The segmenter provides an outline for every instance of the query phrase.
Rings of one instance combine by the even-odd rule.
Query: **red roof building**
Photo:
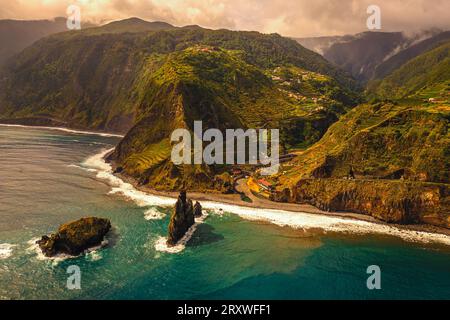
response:
[[[258,184],[263,188],[267,190],[271,190],[272,188],[272,184],[269,182],[263,179],[259,179],[261,180],[258,180]]]

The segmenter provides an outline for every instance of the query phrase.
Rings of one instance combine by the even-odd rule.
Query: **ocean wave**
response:
[[[26,243],[30,246],[25,250],[30,253],[35,253],[38,260],[44,261],[48,261],[52,262],[53,265],[57,265],[58,263],[68,259],[73,258],[72,256],[64,254],[55,255],[54,257],[49,257],[45,256],[37,243],[37,241],[41,239],[39,238],[34,238],[30,240]]]
[[[15,247],[15,245],[7,243],[1,243],[0,246],[0,259],[5,259],[9,258],[12,254],[13,251],[13,247]]]
[[[102,259],[103,257],[101,252],[97,250],[93,250],[93,251],[87,253],[86,255],[86,259],[90,261],[97,261]]]
[[[381,234],[397,237],[409,242],[428,243],[438,243],[450,246],[450,236],[443,234],[420,231],[410,230],[380,223],[341,217],[336,217],[325,215],[270,209],[253,208],[215,202],[210,201],[202,202],[203,209],[218,213],[226,212],[238,215],[244,219],[251,220],[265,221],[280,226],[288,226],[293,228],[305,230],[320,229],[326,232],[334,232],[363,235],[364,234]],[[98,154],[93,156],[86,160],[85,165],[98,170],[97,177],[108,181],[112,188],[109,194],[120,194],[134,201],[138,205],[143,207],[148,206],[173,206],[177,199],[147,194],[136,189],[130,184],[125,182],[113,174],[111,166],[104,161],[104,156],[115,149],[109,150],[104,150]],[[164,247],[161,243],[158,248],[164,251]]]
[[[146,210],[144,214],[145,219],[148,220],[158,220],[162,219],[167,215],[155,208],[151,208],[147,210]]]
[[[52,262],[52,265],[55,266],[61,262],[70,259],[80,258],[78,257],[85,256],[89,260],[94,261],[98,260],[102,258],[101,254],[97,251],[105,247],[109,244],[109,240],[105,239],[97,246],[89,248],[79,255],[78,256],[74,256],[66,254],[59,254],[52,257],[48,257],[44,255],[37,242],[41,238],[33,238],[26,243],[30,246],[26,250],[27,252],[36,254],[36,258],[39,260]]]
[[[9,124],[0,124],[0,126],[9,127],[33,128],[49,130],[55,130],[69,133],[78,134],[89,135],[93,135],[105,137],[118,137],[122,138],[125,136],[118,134],[106,133],[98,132],[75,130],[62,127],[58,127],[38,126],[29,126],[25,125]]]
[[[79,165],[73,164],[69,164],[71,165],[67,165],[67,167],[80,169],[88,172],[96,172],[96,170],[95,169],[87,168]]]

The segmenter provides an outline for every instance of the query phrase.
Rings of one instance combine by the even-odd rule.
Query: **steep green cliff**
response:
[[[443,100],[449,100],[450,78],[450,41],[447,42],[411,60],[380,81],[375,81],[369,85],[369,91],[378,95],[384,98],[396,99],[405,98],[417,98]]]
[[[127,173],[139,178],[142,183],[158,188],[175,190],[183,187],[198,190],[217,189],[217,175],[224,173],[220,167],[190,166],[174,166],[170,161],[171,146],[169,141],[171,133],[178,128],[185,128],[192,131],[195,120],[203,121],[203,129],[216,128],[221,130],[243,128],[280,128],[282,135],[282,145],[308,144],[316,141],[339,115],[346,110],[354,98],[354,94],[341,88],[337,82],[331,78],[293,66],[270,69],[262,69],[245,61],[243,52],[239,50],[227,50],[216,47],[195,46],[168,55],[159,69],[147,75],[139,90],[144,102],[140,109],[140,119],[120,143],[112,157]],[[223,179],[228,186],[231,179]],[[227,190],[226,186],[218,188],[222,191]]]
[[[364,213],[389,222],[405,223],[420,222],[449,227],[449,208],[450,136],[448,131],[450,116],[450,107],[446,104],[438,105],[434,104],[414,105],[394,103],[362,105],[353,109],[332,126],[320,141],[300,154],[292,161],[282,168],[283,173],[271,178],[277,183],[277,192],[273,195],[274,200],[310,203],[323,209],[349,211]]]

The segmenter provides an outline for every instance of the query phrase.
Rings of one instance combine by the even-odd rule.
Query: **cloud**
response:
[[[367,7],[375,3],[381,8],[382,20],[382,31],[408,31],[413,32],[419,29],[439,28],[450,29],[450,1],[446,0],[294,0],[0,0],[0,19],[45,19],[66,15],[66,7],[71,4],[78,4],[82,10],[82,19],[92,21],[103,22],[136,16],[148,20],[161,20],[177,25],[197,24],[208,28],[225,28],[243,30],[256,30],[268,33],[275,32],[290,36],[312,36],[349,34],[366,31]]]

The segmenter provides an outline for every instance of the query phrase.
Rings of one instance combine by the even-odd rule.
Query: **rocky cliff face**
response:
[[[194,212],[194,207],[191,199],[187,199],[186,192],[182,191],[179,196],[177,201],[172,215],[170,221],[168,229],[168,236],[167,245],[172,246],[176,245],[180,239],[184,236],[191,226],[195,223]]]
[[[49,236],[43,236],[37,243],[45,256],[51,257],[60,254],[66,254],[76,256],[82,253],[89,248],[100,245],[104,238],[111,228],[111,224],[108,219],[89,217],[59,226],[58,232]]]
[[[417,104],[406,101],[394,102],[361,105],[353,109],[333,124],[319,142],[302,152],[285,166],[286,171],[282,170],[274,179],[277,183],[277,193],[273,196],[274,200],[311,204],[323,210],[348,211],[365,214],[387,222],[396,223],[423,223],[450,228],[449,173],[449,113],[448,102],[440,104]]]
[[[274,201],[285,201],[310,204],[326,211],[349,211],[372,216],[385,222],[403,224],[423,223],[441,227],[450,228],[450,215],[448,211],[450,204],[450,191],[447,185],[440,185],[431,183],[377,180],[316,179],[303,179],[293,188],[280,190],[273,197]]]

